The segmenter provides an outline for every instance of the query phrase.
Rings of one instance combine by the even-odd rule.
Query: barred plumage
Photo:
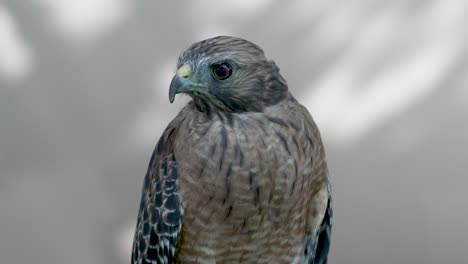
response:
[[[318,129],[306,108],[299,104],[288,91],[286,83],[273,62],[267,60],[259,47],[243,39],[228,37],[218,37],[193,44],[179,59],[177,67],[184,67],[184,77],[176,75],[170,87],[170,99],[177,93],[186,93],[193,98],[169,125],[156,146],[145,179],[133,248],[132,263],[303,263],[326,264],[331,228],[331,196],[324,150]],[[228,63],[233,72],[231,77],[225,80],[218,80],[212,75],[211,66],[220,63]]]

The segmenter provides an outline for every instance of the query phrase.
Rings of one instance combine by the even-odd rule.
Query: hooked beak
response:
[[[208,86],[204,84],[193,83],[189,78],[191,74],[191,70],[189,64],[183,64],[177,71],[171,82],[169,89],[169,99],[170,103],[173,103],[176,94],[181,93],[188,93],[196,91],[202,92],[199,90]]]
[[[192,83],[187,79],[189,78],[191,74],[191,70],[189,65],[187,64],[183,64],[177,71],[171,82],[169,90],[169,99],[170,103],[173,103],[176,94],[179,93],[186,92]]]
[[[191,84],[187,79],[183,78],[177,74],[173,77],[173,78],[170,85],[169,92],[169,99],[170,103],[173,103],[175,98],[175,95],[178,93],[182,93],[187,91]]]

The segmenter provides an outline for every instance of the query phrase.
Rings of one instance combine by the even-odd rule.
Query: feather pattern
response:
[[[259,47],[245,40],[229,37],[218,37],[193,44],[179,59],[178,66],[188,64],[193,73],[181,83],[200,83],[203,88],[186,90],[193,100],[187,104],[165,130],[155,148],[144,182],[133,247],[132,264],[151,263],[299,263],[326,264],[330,242],[332,211],[330,184],[324,149],[319,131],[309,112],[289,92],[286,84],[274,62],[267,60]],[[212,78],[210,71],[211,63],[230,63],[233,70],[232,77],[221,82]]]
[[[307,264],[327,264],[328,260],[328,255],[330,244],[333,212],[332,210],[331,186],[328,175],[327,177],[328,181],[327,185],[328,195],[327,205],[325,213],[322,221],[319,227],[316,232],[312,235],[307,235],[304,244],[304,250],[302,263]]]
[[[151,263],[173,263],[177,241],[182,224],[183,209],[178,192],[178,181],[177,160],[173,150],[173,144],[175,136],[175,128],[171,124],[164,132],[157,145],[151,158],[147,173],[145,177],[137,223],[132,253],[132,263],[136,264]]]

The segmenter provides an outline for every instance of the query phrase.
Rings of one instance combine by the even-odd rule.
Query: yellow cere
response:
[[[191,72],[190,66],[187,64],[182,65],[179,69],[178,69],[176,73],[178,73],[176,74],[183,78],[188,78],[190,76]]]

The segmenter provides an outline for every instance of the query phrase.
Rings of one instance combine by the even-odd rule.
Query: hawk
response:
[[[324,150],[319,131],[308,110],[294,98],[274,61],[267,59],[259,46],[241,38],[220,36],[195,43],[179,56],[177,67],[177,72],[170,85],[169,100],[173,102],[176,94],[186,94],[192,99],[167,126],[153,152],[144,181],[132,252],[132,263],[303,263],[326,264],[330,243],[332,210],[330,186]]]

